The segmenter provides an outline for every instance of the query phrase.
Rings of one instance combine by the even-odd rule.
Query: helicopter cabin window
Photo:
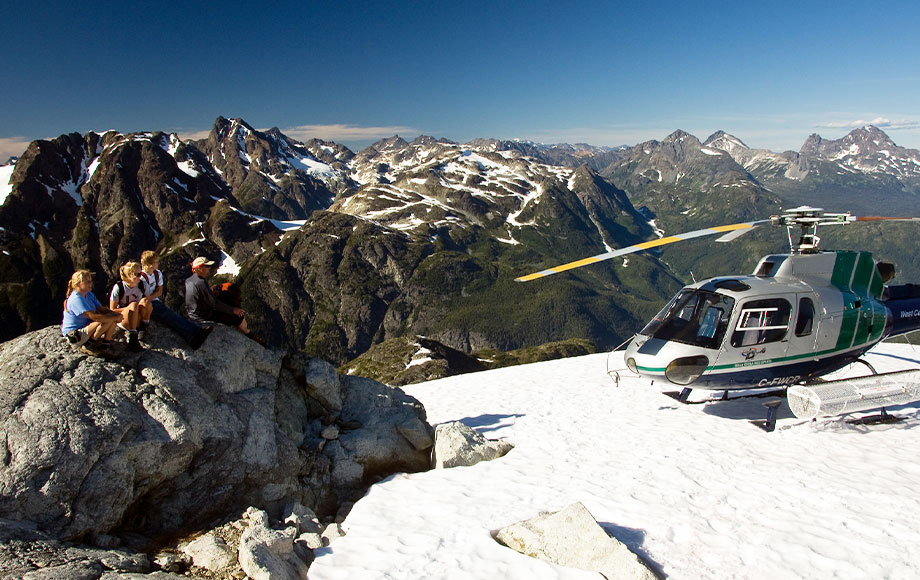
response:
[[[791,310],[791,304],[783,299],[767,299],[748,302],[744,305],[739,315],[737,323],[731,337],[731,344],[735,347],[741,347],[778,341],[784,338],[788,329]]]
[[[714,349],[720,347],[729,325],[735,299],[720,294],[701,290],[683,289],[640,333],[651,337]]]
[[[799,307],[795,327],[795,335],[801,337],[810,335],[813,329],[814,315],[814,305],[812,300],[807,297],[802,297],[799,302]]]

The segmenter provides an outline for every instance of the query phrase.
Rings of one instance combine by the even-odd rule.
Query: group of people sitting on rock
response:
[[[154,251],[144,251],[139,262],[129,261],[119,269],[120,278],[111,289],[108,306],[104,306],[93,293],[93,274],[88,270],[78,270],[72,276],[68,284],[61,331],[71,344],[92,356],[112,358],[118,355],[112,351],[112,341],[119,328],[125,332],[128,350],[137,352],[144,349],[140,342],[140,333],[147,332],[151,319],[173,329],[194,349],[198,349],[210,333],[215,322],[235,327],[242,333],[262,344],[248,327],[244,309],[220,301],[206,281],[211,274],[215,262],[203,257],[196,257],[191,264],[192,274],[185,281],[187,319],[168,307],[161,299],[164,291],[164,277],[159,268],[159,257]]]

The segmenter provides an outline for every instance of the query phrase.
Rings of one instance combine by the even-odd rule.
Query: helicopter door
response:
[[[789,345],[787,351],[787,356],[803,355],[813,353],[819,332],[820,319],[816,312],[816,303],[817,297],[813,294],[797,294],[797,306],[792,331],[789,335]]]
[[[730,345],[723,354],[726,358],[720,357],[720,363],[740,363],[747,362],[752,365],[756,365],[758,361],[764,361],[784,357],[789,346],[790,322],[792,304],[784,298],[770,298],[750,301],[742,304],[730,337]]]

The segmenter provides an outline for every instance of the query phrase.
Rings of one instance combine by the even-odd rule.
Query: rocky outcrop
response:
[[[426,470],[429,466],[430,449],[419,449],[419,438],[401,435],[411,429],[430,432],[422,405],[401,391],[370,380],[341,376],[327,363],[264,348],[231,329],[218,325],[200,350],[190,352],[170,330],[154,325],[145,352],[124,355],[116,362],[89,358],[70,348],[55,326],[27,334],[0,346],[0,517],[31,524],[53,538],[117,544],[128,537],[161,537],[201,528],[253,504],[277,516],[285,504],[297,501],[324,517],[336,513],[340,504],[359,498],[371,483],[393,472]]]
[[[346,373],[370,378],[389,384],[398,386],[421,382],[469,372],[483,371],[488,367],[484,362],[475,357],[449,347],[427,337],[417,336],[391,339],[373,346],[362,355],[340,367]]]
[[[620,541],[607,535],[583,504],[579,502],[569,506],[558,512],[541,514],[535,518],[509,526],[498,531],[495,537],[501,543],[521,553],[557,564],[600,573],[606,580],[657,580],[658,576]]]
[[[108,580],[131,578],[137,579],[176,580],[188,578],[159,571],[150,576],[146,574],[154,570],[155,565],[146,554],[129,550],[100,548],[75,545],[55,539],[37,530],[31,525],[0,519],[0,577],[7,579],[40,580],[96,580],[104,577]]]

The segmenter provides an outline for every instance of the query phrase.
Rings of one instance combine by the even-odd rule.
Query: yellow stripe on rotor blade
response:
[[[753,227],[768,220],[740,223],[703,229],[649,241],[575,261],[517,278],[516,282],[525,282],[616,257],[681,241],[718,233]]]
[[[638,244],[632,247],[639,249],[635,251],[637,251],[659,246],[664,245],[682,240],[683,238],[679,236],[668,236],[670,237],[665,237]]]
[[[523,282],[547,276],[593,263],[603,260],[598,256],[593,256],[551,268],[538,272],[524,276],[515,279],[515,281]]]
[[[753,222],[749,222],[745,223],[741,223],[729,225],[719,226],[714,227],[710,228],[716,232],[721,232],[732,231],[742,229],[746,229],[754,227],[755,223]]]

